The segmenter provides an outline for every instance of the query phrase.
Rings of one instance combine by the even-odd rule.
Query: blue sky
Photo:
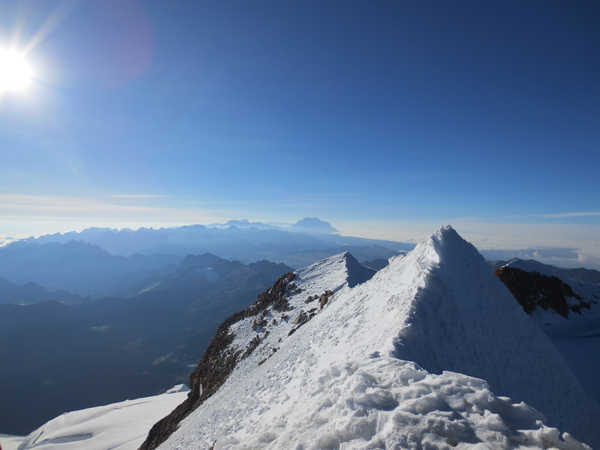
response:
[[[527,234],[518,229],[550,229],[547,239],[532,234],[530,245],[566,245],[585,229],[592,241],[600,239],[599,169],[600,165],[600,7],[592,2],[498,2],[288,2],[116,0],[104,1],[4,0],[0,6],[0,45],[7,45],[19,29],[19,43],[35,68],[36,80],[29,92],[0,97],[0,233],[16,235],[102,224],[122,225],[203,222],[234,218],[289,221],[308,215],[322,217],[355,234],[399,238],[440,223],[461,221],[483,227],[491,223],[507,230],[498,242],[528,245]]]

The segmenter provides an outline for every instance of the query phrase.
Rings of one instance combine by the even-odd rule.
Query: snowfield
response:
[[[220,389],[187,417],[160,448],[169,449],[247,448],[292,449],[402,449],[469,448],[486,449],[535,448],[590,449],[579,440],[600,448],[600,408],[586,394],[554,346],[525,313],[472,245],[466,242],[450,227],[445,227],[405,256],[392,259],[389,265],[371,277],[349,254],[338,255],[299,271],[288,289],[286,309],[268,307],[260,316],[244,318],[229,328],[234,337],[230,349],[244,355]]]
[[[54,449],[61,450],[79,449],[94,450],[116,449],[121,450],[135,450],[140,446],[153,424],[173,409],[187,397],[188,389],[181,384],[172,388],[163,394],[65,413],[51,420],[34,431],[20,443],[19,450],[31,449],[48,450]]]

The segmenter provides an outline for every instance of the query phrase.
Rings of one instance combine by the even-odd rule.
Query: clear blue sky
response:
[[[29,93],[0,98],[0,192],[13,220],[3,231],[18,233],[19,220],[43,202],[50,212],[79,227],[104,215],[78,212],[84,202],[122,209],[129,222],[157,222],[153,209],[181,214],[181,222],[195,217],[189,211],[204,212],[209,217],[293,220],[306,215],[323,217],[368,236],[367,223],[406,221],[425,224],[456,218],[498,223],[571,224],[598,228],[600,221],[600,4],[596,2],[415,2],[201,1],[123,0],[99,1],[3,0],[0,5],[0,40],[6,43],[20,25],[21,46],[40,35],[29,55],[38,76]],[[49,205],[63,200],[68,204],[55,214]]]

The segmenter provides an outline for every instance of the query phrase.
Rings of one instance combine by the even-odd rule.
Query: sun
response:
[[[11,49],[0,49],[0,94],[8,92],[21,92],[26,90],[30,85],[33,79],[33,70],[23,54]]]

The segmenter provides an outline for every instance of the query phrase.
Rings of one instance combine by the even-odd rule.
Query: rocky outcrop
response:
[[[539,307],[545,310],[551,309],[564,317],[568,317],[570,311],[574,311],[580,313],[582,308],[590,308],[590,303],[586,302],[572,290],[571,286],[554,276],[549,276],[543,275],[537,272],[528,272],[520,269],[507,266],[502,266],[494,272],[508,288],[519,303],[528,314],[530,314]]]
[[[336,293],[364,282],[372,277],[376,271],[362,266],[348,251],[319,261],[295,273],[290,272],[278,279],[272,287],[258,296],[255,302],[246,309],[230,317],[218,329],[216,334],[190,378],[190,393],[185,402],[153,427],[141,448],[145,450],[155,448],[165,441],[177,428],[182,420],[217,392],[238,366],[243,365],[243,370],[262,365],[278,351],[285,340],[292,337],[300,328],[305,326],[318,314],[327,310],[334,300]]]
[[[168,415],[153,426],[140,449],[145,450],[155,449],[171,435],[177,428],[180,422],[207,399],[214,394],[227,379],[238,363],[242,358],[249,355],[260,344],[260,337],[256,337],[245,351],[231,348],[234,337],[230,327],[240,321],[250,317],[259,316],[254,322],[258,329],[263,323],[264,317],[260,314],[268,307],[281,311],[287,308],[286,294],[291,290],[297,293],[297,288],[292,282],[297,276],[291,272],[284,275],[276,281],[272,288],[259,295],[257,299],[250,307],[231,316],[218,328],[215,336],[194,371],[190,376],[190,391],[186,400]]]
[[[333,294],[334,293],[330,290],[326,290],[320,297],[319,300],[319,304],[321,309],[328,303],[329,299]]]

